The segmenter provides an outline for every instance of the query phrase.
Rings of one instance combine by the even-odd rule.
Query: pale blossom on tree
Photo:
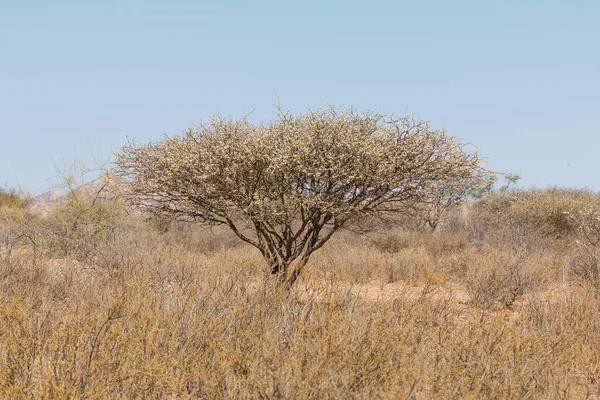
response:
[[[142,144],[131,143],[117,151],[115,163],[117,174],[131,179],[129,199],[141,209],[164,217],[210,224],[227,225],[241,239],[259,249],[269,264],[271,271],[290,285],[295,281],[313,252],[322,247],[334,233],[352,221],[365,216],[408,212],[426,201],[436,183],[448,181],[475,182],[487,173],[482,167],[482,158],[469,146],[448,135],[442,130],[433,130],[427,122],[416,121],[409,116],[398,118],[378,112],[359,113],[352,108],[339,111],[329,108],[296,116],[279,110],[277,118],[265,124],[253,124],[244,119],[214,117],[211,121],[159,141]]]

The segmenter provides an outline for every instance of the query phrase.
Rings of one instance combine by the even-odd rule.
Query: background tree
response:
[[[434,182],[428,186],[428,193],[424,196],[422,205],[417,211],[417,216],[422,222],[433,230],[437,228],[440,221],[445,213],[450,209],[458,206],[469,200],[479,199],[491,191],[497,178],[496,174],[490,173],[473,177],[453,179],[447,179]]]
[[[257,248],[268,262],[271,272],[290,285],[294,283],[313,252],[320,248],[341,228],[350,221],[361,217],[410,212],[423,203],[436,183],[447,181],[476,181],[486,174],[476,151],[440,130],[433,130],[427,122],[417,121],[408,116],[400,118],[377,112],[358,113],[354,108],[338,111],[331,108],[295,116],[278,108],[278,117],[267,124],[253,124],[246,120],[216,117],[209,122],[187,130],[180,135],[166,136],[163,140],[140,145],[130,142],[115,154],[116,173],[132,180],[126,196],[139,208],[163,217],[210,224],[227,225],[239,238]]]

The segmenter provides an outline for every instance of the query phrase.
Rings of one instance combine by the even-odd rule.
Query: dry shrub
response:
[[[407,293],[392,300],[369,301],[322,280],[311,270],[292,294],[264,279],[264,268],[261,256],[240,248],[201,254],[155,242],[139,242],[134,254],[129,247],[114,247],[104,256],[112,261],[114,268],[94,268],[65,260],[58,266],[49,261],[32,268],[26,255],[12,259],[14,270],[0,274],[0,390],[6,398],[403,398],[414,388],[416,398],[518,398],[598,395],[597,372],[600,308],[592,293],[583,292],[542,305],[545,300],[526,300],[518,319],[492,315],[484,321],[473,317],[449,297],[427,288],[415,297]],[[315,291],[302,290],[314,286]]]
[[[498,306],[511,309],[517,299],[524,295],[531,286],[532,281],[527,269],[527,264],[532,255],[527,251],[516,252],[486,247],[485,256],[479,259],[479,264],[473,266],[468,273],[466,279],[466,287],[473,305],[484,310],[488,310]]]
[[[382,278],[389,283],[401,281],[412,284],[421,284],[431,281],[442,283],[452,279],[457,276],[456,271],[464,269],[468,258],[463,255],[470,253],[468,233],[456,233],[426,229],[418,231],[409,231],[394,229],[374,234],[365,240],[366,251],[374,254],[383,259],[379,263],[378,268],[373,268],[372,276]]]
[[[188,250],[208,254],[226,249],[243,247],[244,243],[240,241],[230,229],[220,226],[210,226],[206,227],[179,221],[166,221],[162,219],[155,218],[145,219],[160,238],[159,240],[163,241],[169,245],[182,247]]]
[[[403,250],[418,247],[423,247],[433,258],[452,253],[460,252],[465,249],[469,244],[469,238],[467,234],[463,232],[458,233],[442,232],[434,231],[427,229],[416,231],[409,231],[396,229],[376,233],[370,236],[369,244],[377,250],[388,253],[397,253]]]
[[[395,230],[388,232],[370,235],[358,241],[345,237],[335,239],[331,245],[324,248],[322,254],[315,255],[315,259],[310,265],[312,269],[321,269],[325,274],[334,272],[337,278],[347,282],[358,283],[367,283],[373,281],[382,281],[388,283],[404,282],[410,284],[423,284],[430,281],[441,283],[448,279],[444,275],[447,271],[439,269],[440,261],[459,255],[468,244],[464,235],[448,235],[428,232],[420,233]]]
[[[331,243],[324,247],[320,253],[315,254],[314,258],[307,267],[312,273],[324,278],[334,273],[337,279],[344,282],[357,283],[364,283],[374,279],[379,269],[387,264],[390,259],[389,254],[371,251],[370,248],[363,243],[358,244],[352,243],[348,243],[338,238]]]
[[[469,246],[469,239],[467,234],[461,233],[432,232],[431,234],[424,236],[426,240],[424,244],[427,250],[432,257],[437,258],[448,255],[460,253]]]
[[[387,262],[381,266],[385,273],[385,281],[389,283],[394,283],[400,281],[412,284],[422,283],[428,281],[432,276],[433,272],[430,266],[431,261],[429,256],[423,247],[418,247],[414,248],[407,248],[400,251],[389,256]]]
[[[4,398],[158,398],[405,398],[412,392],[415,398],[599,398],[600,295],[594,286],[560,283],[559,264],[579,254],[577,247],[506,243],[491,240],[478,247],[469,242],[467,232],[420,232],[392,231],[360,237],[349,232],[332,239],[310,262],[305,273],[291,292],[274,283],[261,254],[249,246],[233,244],[225,232],[203,232],[182,224],[161,230],[138,216],[117,214],[114,236],[82,235],[95,251],[88,256],[54,252],[47,241],[39,241],[44,250],[34,254],[30,245],[14,244],[12,251],[0,250],[0,392]],[[91,226],[100,220],[89,218]]]
[[[557,354],[570,355],[571,359],[564,359],[551,365],[552,359],[543,359],[543,355],[534,353],[530,349],[525,349],[521,357],[531,357],[532,364],[539,378],[534,381],[538,387],[540,382],[546,380],[555,388],[564,392],[563,398],[567,397],[578,398],[597,398],[600,394],[599,367],[590,362],[595,356],[600,325],[600,304],[597,291],[589,288],[571,288],[567,291],[556,293],[553,297],[541,296],[532,296],[525,301],[522,311],[520,320],[522,329],[538,338],[540,347],[545,348],[546,354],[550,352]],[[567,374],[577,378],[579,389],[573,392],[573,383],[564,378],[567,367],[572,370]]]
[[[589,284],[600,289],[600,208],[596,207],[592,208],[588,208],[569,215],[573,224],[577,226],[577,239],[575,242],[575,252],[571,259],[571,275],[584,284]]]
[[[571,276],[583,284],[595,286],[600,288],[600,260],[596,249],[592,250],[583,246],[578,248],[577,253],[571,258],[570,273]]]
[[[83,187],[64,196],[61,201],[46,218],[47,233],[46,238],[48,248],[57,256],[63,257],[68,256],[83,259],[95,254],[99,245],[115,239],[118,231],[123,222],[123,218],[125,211],[124,206],[118,198],[105,196],[103,190],[95,191],[87,187]]]
[[[10,253],[14,246],[32,245],[35,253],[37,253],[37,234],[41,229],[41,220],[29,210],[30,200],[24,195],[14,191],[4,191],[0,189],[0,250],[4,250]]]
[[[383,230],[369,235],[370,240],[369,245],[378,250],[385,253],[397,253],[404,249],[417,247],[421,245],[421,238],[417,232],[400,230],[401,229],[389,229],[387,230]]]
[[[591,205],[600,203],[600,198],[593,192],[585,190],[554,188],[547,189],[511,190],[503,192],[494,192],[473,205],[472,219],[475,225],[475,229],[479,236],[485,235],[489,239],[499,242],[513,241],[523,243],[525,240],[530,247],[546,246],[549,238],[568,238],[575,233],[577,226],[569,216],[587,208]]]

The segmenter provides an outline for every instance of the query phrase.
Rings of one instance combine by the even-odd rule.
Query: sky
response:
[[[216,114],[240,117],[250,112],[252,121],[265,121],[275,116],[274,103],[297,114],[331,104],[337,107],[349,106],[404,115],[408,113],[477,146],[489,169],[521,175],[521,187],[555,186],[600,189],[600,1],[457,0],[389,1],[218,1],[155,0],[57,1],[0,0],[0,186],[40,194],[58,183],[54,165],[72,165],[77,159],[94,169],[110,160],[111,152],[131,139],[141,143],[175,133]]]

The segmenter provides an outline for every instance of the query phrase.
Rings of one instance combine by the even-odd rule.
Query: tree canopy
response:
[[[208,122],[188,129],[180,134],[165,137],[160,141],[143,144],[129,143],[116,153],[115,163],[118,174],[131,180],[128,196],[133,203],[144,210],[167,218],[228,226],[241,239],[259,249],[270,265],[271,272],[290,284],[294,282],[313,252],[323,246],[336,231],[359,217],[408,212],[431,198],[431,189],[441,182],[473,185],[489,176],[482,166],[483,160],[473,147],[450,136],[445,131],[432,129],[428,123],[408,116],[398,118],[379,112],[358,112],[352,108],[339,111],[329,108],[296,115],[280,110],[276,118],[267,123],[255,124],[245,119],[214,117]]]

